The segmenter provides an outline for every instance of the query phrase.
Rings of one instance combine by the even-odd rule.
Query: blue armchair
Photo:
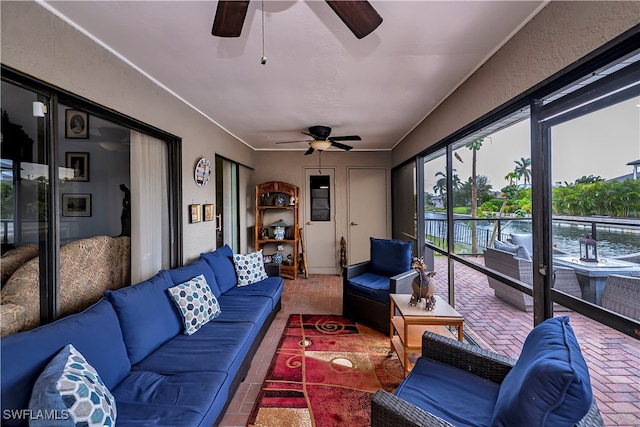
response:
[[[411,269],[413,241],[388,240],[370,237],[370,260],[345,267],[343,271],[343,316],[379,331],[388,334],[390,327],[390,293],[412,293],[411,285],[413,278],[417,275],[416,271]]]

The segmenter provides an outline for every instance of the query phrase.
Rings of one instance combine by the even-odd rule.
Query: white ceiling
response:
[[[254,149],[308,149],[306,142],[278,145],[274,142],[305,139],[300,133],[313,125],[326,125],[333,128],[332,136],[359,134],[363,141],[347,142],[358,150],[390,150],[492,54],[545,5],[544,1],[370,1],[384,21],[371,35],[358,40],[324,1],[264,1],[264,47],[268,62],[262,66],[262,7],[260,1],[251,1],[241,36],[234,39],[214,37],[211,32],[217,1],[49,1],[45,6],[94,37],[230,133]]]

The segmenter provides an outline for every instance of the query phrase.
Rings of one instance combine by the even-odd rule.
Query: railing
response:
[[[640,252],[640,219],[601,217],[581,217],[553,216],[553,232],[554,242],[559,250],[567,252],[576,252],[578,248],[578,240],[587,234],[599,242],[599,253],[609,252],[609,256],[621,255]],[[496,218],[472,218],[468,216],[454,215],[454,243],[457,247],[456,253],[463,253],[471,255],[481,255],[484,249],[491,246],[494,239],[505,241],[509,238],[511,233],[531,233],[531,218],[510,217]],[[425,238],[443,249],[447,250],[448,222],[443,213],[443,217],[425,217]],[[472,253],[473,239],[472,223],[476,223],[476,243],[479,253]]]

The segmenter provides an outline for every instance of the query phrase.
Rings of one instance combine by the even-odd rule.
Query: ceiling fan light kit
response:
[[[327,149],[332,145],[331,141],[321,140],[312,140],[309,144],[314,150],[323,151]]]

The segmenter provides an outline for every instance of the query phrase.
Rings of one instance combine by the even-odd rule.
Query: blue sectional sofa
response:
[[[27,425],[30,417],[34,425],[70,425],[66,412],[44,407],[48,412],[37,412],[32,397],[33,386],[54,357],[71,344],[96,371],[115,401],[117,427],[133,425],[182,426],[212,426],[220,421],[238,386],[247,374],[253,356],[280,307],[284,282],[277,269],[267,272],[269,277],[246,286],[238,286],[230,247],[226,246],[213,252],[204,254],[197,260],[184,267],[162,271],[146,281],[114,291],[107,291],[102,299],[85,310],[32,330],[4,337],[1,341],[1,386],[2,426]],[[167,290],[202,274],[220,307],[219,314],[191,335],[184,334],[185,324]]]

